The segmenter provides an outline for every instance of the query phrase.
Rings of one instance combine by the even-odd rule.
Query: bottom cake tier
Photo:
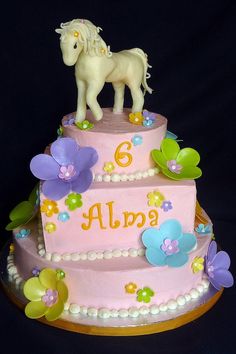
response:
[[[76,260],[76,258],[54,262],[38,254],[38,241],[40,237],[35,228],[31,227],[33,231],[27,238],[18,238],[14,236],[14,250],[8,257],[8,274],[18,287],[22,287],[25,281],[44,268],[58,269],[62,271],[65,276],[64,281],[68,288],[69,292],[68,300],[63,308],[73,314],[81,314],[99,318],[120,317],[135,317],[150,313],[154,315],[169,310],[174,310],[178,307],[182,307],[192,299],[196,299],[209,287],[209,282],[204,276],[204,271],[196,268],[198,260],[206,256],[212,234],[202,236],[197,234],[197,245],[193,251],[189,253],[189,260],[184,266],[173,268],[167,266],[161,267],[155,267],[149,264],[140,249],[136,252],[117,252],[109,259],[103,259],[85,260]]]

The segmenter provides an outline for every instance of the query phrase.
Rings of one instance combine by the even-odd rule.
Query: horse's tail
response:
[[[142,85],[144,88],[144,96],[147,90],[150,94],[153,92],[153,89],[149,87],[147,83],[147,78],[148,80],[151,76],[149,72],[148,74],[148,68],[151,68],[152,66],[148,64],[148,59],[147,55],[142,49],[138,48],[134,48],[130,50],[132,53],[138,55],[141,59],[143,63],[144,67],[144,71],[143,76]]]

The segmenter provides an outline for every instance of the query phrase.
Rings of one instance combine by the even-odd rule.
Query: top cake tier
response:
[[[132,124],[129,120],[129,116],[130,110],[126,109],[120,114],[114,114],[111,108],[105,108],[103,111],[103,118],[100,122],[94,121],[91,111],[87,111],[86,121],[87,120],[95,125],[91,130],[81,130],[76,125],[67,123],[69,118],[74,114],[65,116],[62,121],[63,129],[63,136],[73,138],[82,147],[89,146],[95,148],[99,157],[98,161],[92,169],[93,172],[97,178],[101,177],[107,174],[114,174],[118,175],[135,174],[139,172],[144,173],[155,166],[150,154],[151,150],[160,148],[161,142],[166,135],[167,119],[156,113],[156,118],[151,126],[147,126]]]

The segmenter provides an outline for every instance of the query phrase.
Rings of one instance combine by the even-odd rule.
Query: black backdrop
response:
[[[45,146],[56,138],[56,131],[64,114],[74,111],[76,106],[76,89],[73,70],[63,64],[59,47],[59,39],[54,30],[60,23],[76,18],[87,18],[104,29],[102,35],[113,51],[136,47],[142,48],[149,56],[149,61],[153,66],[149,83],[156,92],[146,96],[146,108],[161,113],[169,118],[169,129],[184,139],[184,146],[192,146],[200,152],[203,177],[197,181],[198,199],[213,220],[216,237],[221,246],[231,255],[232,263],[231,270],[236,275],[235,218],[235,176],[233,170],[235,163],[235,67],[236,63],[235,36],[236,4],[234,0],[214,1],[141,1],[63,1],[42,2],[9,1],[2,5],[0,33],[1,39],[1,97],[1,164],[0,168],[1,184],[1,221],[2,230],[8,221],[8,211],[26,197],[36,181],[29,171],[29,161],[36,154],[42,152]],[[92,337],[61,331],[27,319],[7,299],[0,291],[0,352],[37,353],[121,353],[144,353],[148,352],[165,353],[231,354],[236,352],[234,327],[236,312],[236,288],[226,290],[214,309],[195,322],[174,331],[151,336],[131,338],[110,338]],[[112,106],[113,94],[111,87],[107,85],[98,98],[103,107]],[[7,232],[1,231],[0,246],[11,236]],[[126,106],[130,105],[130,97],[127,93]]]

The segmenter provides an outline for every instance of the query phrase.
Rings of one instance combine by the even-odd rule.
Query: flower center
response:
[[[179,244],[178,240],[175,240],[165,239],[162,245],[161,246],[162,251],[168,256],[174,254],[178,253],[179,251],[179,249],[178,244]]]
[[[171,160],[167,161],[167,166],[170,171],[177,174],[180,174],[181,170],[182,170],[183,166],[179,164],[177,164],[176,160]]]
[[[75,176],[76,173],[74,165],[71,164],[67,166],[61,166],[60,168],[60,172],[58,176],[61,179],[67,181],[71,179],[71,178]]]
[[[207,267],[207,271],[208,275],[212,278],[214,277],[214,266],[209,263],[208,263]]]
[[[47,289],[45,294],[41,299],[47,307],[52,307],[58,300],[58,292],[57,290]]]

